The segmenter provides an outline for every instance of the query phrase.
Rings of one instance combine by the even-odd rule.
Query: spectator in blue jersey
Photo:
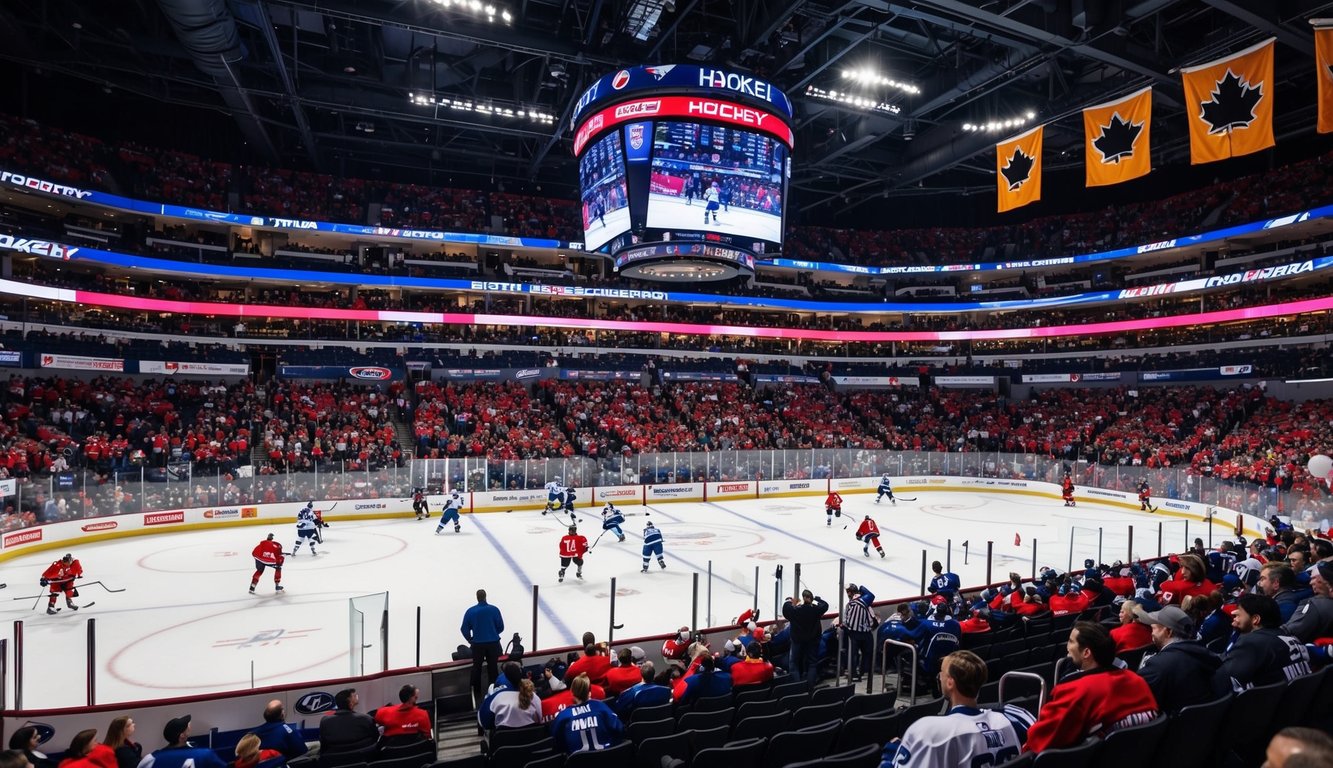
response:
[[[285,759],[290,760],[305,754],[308,748],[299,731],[285,722],[285,711],[282,701],[274,699],[268,703],[263,713],[264,723],[250,731],[260,738],[260,750],[267,749],[279,751]]]
[[[960,578],[952,572],[945,572],[942,564],[938,561],[933,561],[931,567],[934,575],[928,585],[928,591],[933,595],[941,596],[947,601],[952,601],[960,589]]]
[[[140,764],[140,768],[220,768],[228,768],[216,754],[213,750],[205,747],[194,747],[188,740],[191,718],[190,714],[167,721],[163,733],[166,746],[153,752]]]
[[[502,728],[520,727],[541,722],[542,713],[541,700],[535,694],[535,688],[531,680],[524,677],[522,666],[516,661],[507,661],[502,668],[502,674],[478,709],[478,723],[486,731]]]
[[[924,671],[933,675],[938,673],[944,657],[959,649],[962,634],[961,625],[950,614],[948,604],[939,604],[930,615],[922,619],[919,626],[912,632],[919,652],[919,663]]]
[[[672,699],[672,690],[668,687],[654,682],[656,674],[654,664],[648,660],[639,664],[642,675],[642,681],[619,694],[614,701],[614,709],[623,721],[629,721],[635,708],[654,706],[670,703]]]
[[[732,687],[732,679],[730,674],[718,670],[716,660],[706,646],[701,645],[692,663],[685,673],[673,686],[673,696],[679,705],[689,704],[698,699],[730,694]]]
[[[465,611],[460,630],[470,645],[472,662],[471,681],[475,702],[479,705],[483,698],[483,688],[481,682],[482,666],[485,662],[488,681],[493,684],[498,681],[498,662],[501,651],[501,639],[504,628],[503,618],[498,608],[487,603],[487,593],[483,588],[476,591],[477,604]]]
[[[586,675],[579,675],[572,681],[570,688],[574,704],[558,712],[551,724],[551,734],[557,746],[568,754],[591,750],[601,750],[615,745],[624,739],[624,728],[621,720],[607,704],[598,700],[590,700],[591,682]]]

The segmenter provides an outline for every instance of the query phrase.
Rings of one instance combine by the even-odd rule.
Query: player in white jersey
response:
[[[444,529],[447,523],[452,522],[454,527],[454,532],[460,532],[461,528],[460,521],[460,512],[463,501],[459,492],[455,487],[445,499],[441,519],[435,532],[437,534],[441,533]]]
[[[564,502],[565,489],[560,476],[555,476],[552,481],[545,484],[545,489],[548,494],[547,506],[542,513],[544,516],[547,512],[562,509]]]
[[[881,768],[950,768],[998,765],[1019,755],[1029,726],[1035,721],[1031,713],[1008,704],[1000,711],[977,707],[977,697],[987,678],[986,663],[971,651],[955,651],[943,659],[938,679],[952,707],[946,715],[925,717],[914,722],[899,740],[890,741],[884,748]]]
[[[313,502],[309,502],[307,506],[298,512],[296,521],[297,537],[291,555],[295,556],[299,550],[302,542],[309,540],[311,555],[317,555],[315,548],[319,526],[319,522],[313,507]]]
[[[716,224],[718,222],[717,213],[720,207],[720,201],[721,193],[720,188],[717,182],[713,182],[703,193],[703,199],[705,202],[704,223],[708,225],[710,213],[712,218],[712,223]]]

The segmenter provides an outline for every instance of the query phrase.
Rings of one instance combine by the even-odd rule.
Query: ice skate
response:
[[[251,585],[248,590],[250,594],[254,594],[256,590],[256,589],[255,585]]]
[[[52,607],[48,607],[47,611],[46,611],[48,615],[55,615],[58,611],[56,608]]]
[[[275,592],[280,592],[284,591],[284,587],[280,585],[275,585]]]

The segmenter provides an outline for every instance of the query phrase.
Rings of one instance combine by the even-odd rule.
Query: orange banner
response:
[[[1151,171],[1150,144],[1152,102],[1152,88],[1148,87],[1116,101],[1084,109],[1086,183],[1088,187],[1116,184],[1146,175]]]
[[[1043,139],[1043,126],[1039,126],[1027,132],[997,145],[997,206],[1000,213],[1027,205],[1041,199],[1041,159]]]
[[[1181,69],[1182,74],[1191,142],[1191,163],[1200,164],[1249,154],[1274,146],[1273,119],[1274,83],[1274,37],[1242,51],[1207,64]]]
[[[1323,27],[1315,29],[1316,51],[1316,69],[1318,112],[1317,129],[1319,133],[1333,133],[1333,27]]]

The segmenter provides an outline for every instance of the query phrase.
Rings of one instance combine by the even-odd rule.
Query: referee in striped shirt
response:
[[[853,681],[858,681],[863,673],[869,672],[873,639],[873,631],[875,622],[871,605],[875,599],[873,593],[864,586],[849,583],[846,589],[848,601],[844,607],[841,619],[841,625],[844,631],[844,643],[848,650],[848,670]]]

